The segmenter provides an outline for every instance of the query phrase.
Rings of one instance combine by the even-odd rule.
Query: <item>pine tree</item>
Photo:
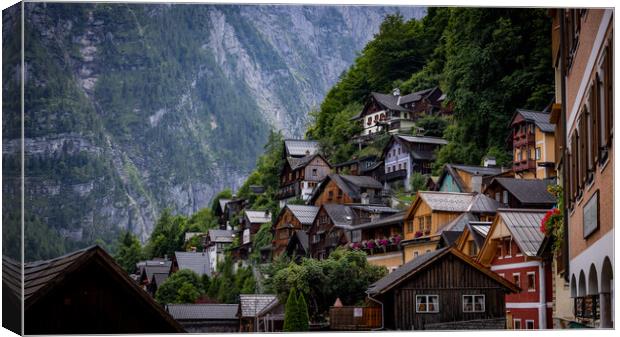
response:
[[[304,296],[302,292],[300,292],[299,297],[297,301],[298,312],[299,318],[299,323],[300,323],[298,332],[299,331],[308,331],[309,329],[309,318],[308,307]]]
[[[296,290],[293,286],[290,291],[285,307],[285,315],[283,329],[286,332],[291,332],[298,331],[297,329],[299,325],[298,304],[298,299]]]

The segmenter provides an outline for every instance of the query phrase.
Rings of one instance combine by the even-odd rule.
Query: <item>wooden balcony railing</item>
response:
[[[330,307],[330,326],[331,330],[358,331],[367,331],[381,327],[381,307],[361,307],[345,306],[343,307]]]

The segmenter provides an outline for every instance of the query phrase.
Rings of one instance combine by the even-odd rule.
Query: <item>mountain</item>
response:
[[[406,18],[421,18],[427,10],[418,7],[268,6],[157,4],[79,4],[25,3],[25,90],[24,105],[26,259],[46,258],[100,240],[111,243],[119,229],[128,229],[145,241],[159,213],[165,208],[186,215],[206,206],[216,191],[239,185],[251,170],[271,129],[282,130],[286,136],[301,136],[308,122],[308,112],[319,105],[327,91],[353,62],[357,53],[373,36],[386,15],[399,12]],[[3,12],[3,223],[19,223],[21,124],[19,97],[20,70],[19,8],[15,5]],[[6,248],[17,252],[18,246],[5,235]]]

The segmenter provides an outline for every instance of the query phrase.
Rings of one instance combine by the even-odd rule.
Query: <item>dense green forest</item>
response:
[[[346,141],[360,131],[350,122],[350,118],[358,113],[371,91],[388,92],[398,86],[403,94],[437,86],[447,95],[449,103],[454,105],[454,115],[442,135],[451,142],[439,151],[437,160],[434,165],[435,173],[447,162],[479,164],[485,153],[496,156],[500,164],[505,164],[510,160],[505,141],[508,121],[516,108],[544,109],[553,99],[553,78],[550,53],[550,22],[544,9],[429,8],[427,16],[420,20],[404,20],[399,14],[387,17],[376,36],[362,51],[355,62],[328,93],[319,110],[312,113],[314,121],[307,131],[306,136],[320,141],[325,153],[332,162],[341,162],[361,153]]]

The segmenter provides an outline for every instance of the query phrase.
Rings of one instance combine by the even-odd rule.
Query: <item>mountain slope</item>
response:
[[[160,211],[167,207],[185,215],[206,206],[215,192],[228,187],[236,188],[251,169],[272,126],[291,136],[300,136],[306,127],[308,111],[319,104],[326,92],[353,61],[356,54],[374,34],[386,14],[397,12],[396,8],[374,7],[164,5],[163,5],[27,3],[26,7],[25,54],[26,61],[25,106],[27,259],[42,258],[101,239],[109,243],[120,229],[129,229],[143,240],[147,238]],[[20,140],[18,102],[5,100],[3,122],[4,193],[18,198],[19,171],[17,163]],[[3,13],[3,54],[18,54],[19,43],[11,43],[19,21],[10,18],[18,13],[11,8]],[[15,97],[14,75],[19,74],[19,58],[4,58],[3,97]],[[422,17],[425,9],[409,7],[397,9],[406,17]],[[4,209],[17,207],[17,198],[4,198]],[[50,241],[63,243],[51,246]]]

